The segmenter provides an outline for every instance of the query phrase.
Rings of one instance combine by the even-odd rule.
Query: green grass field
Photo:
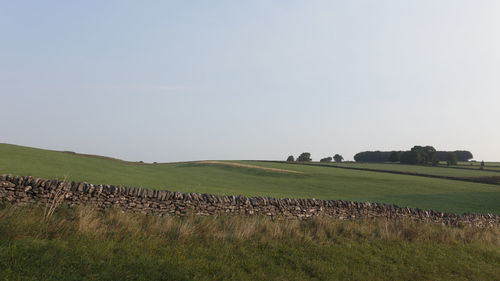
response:
[[[318,218],[302,221],[282,221],[261,217],[188,217],[184,218],[147,216],[138,214],[124,213],[115,210],[102,213],[90,207],[66,208],[62,206],[49,218],[44,217],[43,208],[28,206],[23,207],[0,204],[0,280],[7,280],[500,280],[500,231],[498,227],[487,229],[446,227],[441,225],[405,221],[369,220],[343,221],[325,218]]]
[[[463,168],[465,168],[475,170],[479,170],[480,168],[480,162],[459,162],[456,167]],[[499,171],[500,173],[500,162],[485,162],[484,170]]]
[[[365,169],[372,169],[386,171],[393,171],[409,173],[415,173],[428,175],[453,177],[464,178],[484,177],[495,176],[500,176],[500,172],[480,170],[478,165],[473,167],[460,165],[450,167],[442,166],[433,167],[433,166],[410,165],[385,163],[357,163],[348,162],[344,163],[314,163],[316,164],[329,165],[333,166],[346,167]],[[460,168],[464,167],[469,169],[457,169],[456,167]]]
[[[389,203],[419,208],[460,213],[467,212],[486,212],[500,214],[500,186],[450,180],[372,172],[280,163],[244,161],[237,162],[266,167],[294,170],[305,174],[295,174],[223,165],[189,163],[149,164],[132,163],[111,159],[37,149],[5,144],[0,144],[0,174],[29,175],[37,177],[66,179],[76,181],[84,181],[96,184],[110,184],[134,187],[144,187],[186,192],[256,196],[332,199]],[[452,172],[467,172],[469,171],[456,169]],[[440,171],[448,169],[436,168]],[[417,167],[431,169],[432,167]]]

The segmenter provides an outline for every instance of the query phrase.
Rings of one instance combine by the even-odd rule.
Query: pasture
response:
[[[344,221],[325,218],[318,218],[302,221],[283,221],[260,217],[236,217],[232,216],[190,217],[184,218],[148,216],[139,214],[123,213],[116,210],[103,213],[97,211],[90,206],[73,208],[60,207],[50,218],[45,218],[43,207],[0,205],[0,279],[5,280],[497,280],[500,275],[500,229],[496,227],[488,229],[446,227],[441,225],[405,221],[371,220]]]
[[[500,176],[500,169],[497,173],[496,171],[480,170],[478,166],[473,166],[459,165],[450,167],[442,166],[427,166],[403,164],[381,163],[360,163],[347,162],[343,163],[314,163],[317,164],[334,166],[343,167],[365,169],[370,169],[384,171],[393,171],[407,173],[413,173],[426,175],[439,176],[462,178],[479,178],[483,177]],[[468,169],[461,169],[466,168]]]
[[[471,169],[475,170],[479,170],[480,168],[481,163],[479,162],[458,162],[456,166],[456,167],[461,168]],[[500,163],[498,162],[485,162],[484,170],[489,171],[496,171],[500,172]]]
[[[0,173],[81,181],[97,184],[106,184],[164,189],[175,191],[231,195],[262,196],[284,198],[311,198],[379,202],[419,208],[459,213],[470,212],[483,212],[500,214],[500,186],[434,178],[322,167],[281,163],[250,161],[231,161],[241,165],[232,165],[228,163],[196,162],[158,164],[147,164],[122,161],[115,159],[38,149],[5,144],[0,144]],[[453,169],[453,173],[466,173],[471,172],[475,175],[488,172]],[[437,169],[437,173],[447,172],[447,169],[431,167],[409,167],[428,170]],[[259,169],[251,166],[257,166],[270,169]],[[395,170],[400,165],[394,165]]]

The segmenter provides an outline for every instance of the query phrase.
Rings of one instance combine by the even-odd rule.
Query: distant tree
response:
[[[298,162],[307,162],[312,161],[311,156],[311,154],[307,152],[305,152],[301,154],[300,155],[297,159]]]
[[[434,147],[430,146],[420,147],[422,146],[413,146],[415,147],[411,150],[415,149],[415,150],[419,155],[419,160],[418,164],[423,164],[425,165],[434,163],[436,159],[436,151]]]
[[[327,158],[323,158],[319,161],[322,162],[331,162],[332,161],[332,157],[325,157]]]
[[[480,168],[482,170],[483,170],[485,165],[484,161],[485,160],[481,161]]]
[[[466,162],[473,158],[473,156],[471,152],[469,151],[461,150],[457,150],[455,151],[454,151],[457,157],[457,161],[460,162]],[[447,161],[448,152],[451,152],[449,151],[437,151],[436,153],[436,157],[440,160],[438,161]]]
[[[354,160],[357,162],[367,162],[378,163],[387,162],[391,153],[392,152],[376,151],[364,151],[366,152],[361,152],[354,155]]]
[[[400,161],[403,164],[418,164],[420,160],[419,161],[419,156],[416,151],[406,151],[401,154]]]
[[[394,161],[395,157],[394,151],[366,151],[364,152],[360,152],[353,156],[356,162],[370,162],[374,163],[393,162],[398,162]],[[437,151],[431,146],[417,146],[419,151],[420,159],[419,160],[419,164],[425,164],[421,162],[425,162],[427,164],[437,164],[435,157],[439,161],[447,161],[447,157],[448,151]],[[455,151],[457,158],[458,162],[464,162],[468,161],[473,158],[472,153],[464,150]],[[399,161],[403,152],[404,151],[396,151]],[[424,154],[427,154],[427,156],[423,158]],[[425,153],[422,153],[423,150]]]
[[[405,158],[403,160],[403,156],[402,154],[401,161],[402,163],[409,164],[425,164],[423,165],[431,164],[435,164],[437,159],[436,154],[436,150],[431,146],[415,146],[411,149],[410,153],[404,153]]]
[[[437,160],[436,153],[437,152],[435,148],[431,146],[426,146],[424,147],[425,155],[425,162],[422,164],[431,164],[436,165],[439,161]]]
[[[392,162],[398,162],[400,161],[401,153],[396,151],[392,151],[389,157],[389,161]]]
[[[333,157],[334,161],[338,163],[342,162],[344,158],[342,158],[344,157],[338,154],[335,154]]]
[[[288,156],[288,157],[286,161],[289,162],[294,162],[295,160],[293,155],[292,155]]]
[[[448,155],[447,162],[447,166],[454,165],[458,164],[457,163],[457,157],[455,153],[456,152],[449,152]]]
[[[457,155],[457,160],[462,162],[466,162],[473,158],[472,152],[463,150],[457,150],[459,151],[455,151],[456,157]]]

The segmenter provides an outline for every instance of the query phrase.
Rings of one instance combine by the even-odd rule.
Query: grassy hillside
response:
[[[258,166],[297,171],[304,174],[291,173],[208,163],[139,164],[100,157],[88,156],[37,149],[4,144],[0,144],[0,173],[7,173],[48,178],[56,178],[100,184],[110,184],[134,187],[145,187],[177,191],[222,194],[240,194],[250,196],[288,197],[305,198],[334,199],[391,203],[406,206],[461,213],[466,212],[487,212],[500,214],[500,186],[412,176],[331,168],[263,162],[239,162]]]
[[[49,218],[44,217],[42,208],[0,205],[0,280],[7,280],[500,280],[500,229],[453,228],[440,225],[403,221],[369,220],[343,221],[324,218],[317,218],[305,221],[275,221],[261,217],[190,217],[181,219],[170,217],[163,218],[110,211],[103,214],[87,206],[74,209],[60,208]]]

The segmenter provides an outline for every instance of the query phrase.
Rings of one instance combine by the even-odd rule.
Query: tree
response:
[[[461,150],[457,150],[455,151],[454,151],[457,157],[457,161],[460,162],[466,162],[473,158],[473,156],[471,152],[469,151]],[[436,157],[440,160],[438,161],[447,161],[448,152],[451,152],[449,151],[437,151],[436,153]]]
[[[455,153],[457,157],[457,161],[467,162],[468,161],[473,158],[473,156],[471,152],[469,151],[457,150],[459,151],[455,151]]]
[[[418,164],[420,160],[419,161],[419,156],[416,151],[406,151],[401,154],[400,162],[403,164]]]
[[[301,154],[300,155],[297,159],[298,162],[308,162],[313,160],[310,158],[311,154],[307,152],[305,152]]]
[[[363,151],[365,152],[360,152],[353,156],[356,162],[371,162],[376,163],[391,162],[395,162],[400,161],[401,156],[404,151],[390,151]],[[425,146],[427,147],[418,146],[421,150],[425,151],[430,156],[426,161],[427,164],[432,164],[437,163],[435,158],[437,158],[437,161],[447,161],[447,156],[449,151],[435,151],[432,146]],[[456,154],[458,162],[464,162],[468,161],[474,157],[470,151],[458,150],[453,152],[457,153]],[[398,157],[398,161],[392,161],[396,159],[396,154]]]
[[[337,154],[335,154],[333,158],[335,161],[335,162],[339,163],[342,162],[343,158],[341,155]]]
[[[354,160],[357,162],[367,162],[380,163],[387,162],[391,153],[392,152],[378,151],[363,151],[365,152],[356,153],[358,154],[354,155]]]
[[[396,151],[392,151],[389,157],[389,161],[392,162],[398,162],[400,161],[401,153]]]
[[[430,146],[425,146],[423,149],[423,156],[422,154],[423,163],[421,164],[435,164],[436,162],[436,150],[434,147]]]
[[[482,160],[480,165],[480,169],[483,170],[485,165],[484,160]]]
[[[327,163],[332,161],[332,157],[325,157],[327,158],[323,158],[319,161],[322,162],[327,162]]]
[[[426,165],[430,163],[431,164],[435,164],[436,162],[436,151],[434,147],[430,146],[415,146],[411,149],[410,153],[405,153],[402,155],[401,159],[401,163],[410,164],[422,164]],[[405,156],[405,159],[403,159],[403,155]]]
[[[433,163],[436,158],[436,151],[434,147],[430,146],[424,146],[426,147],[418,146],[414,146],[411,151],[415,151],[417,154],[417,164],[422,164],[427,165],[425,164]]]
[[[288,156],[288,157],[286,161],[289,162],[294,162],[295,160],[293,155],[292,155]]]
[[[448,155],[447,162],[447,166],[454,165],[458,164],[457,163],[457,157],[455,152],[449,152]]]

